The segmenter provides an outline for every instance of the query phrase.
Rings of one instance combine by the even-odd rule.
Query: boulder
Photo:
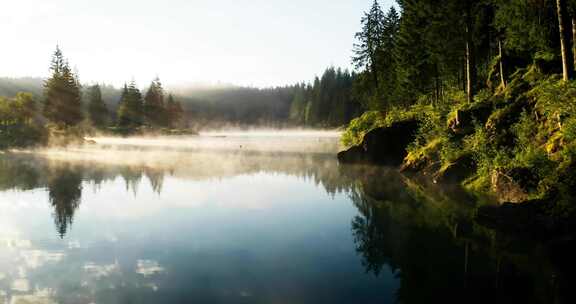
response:
[[[400,172],[409,173],[421,172],[422,171],[429,167],[432,162],[429,158],[428,158],[424,156],[413,159],[409,159],[405,158],[401,166],[400,167]]]
[[[337,156],[339,162],[348,164],[348,163],[352,164],[353,163],[359,164],[360,163],[367,163],[369,162],[366,156],[366,152],[362,146],[353,146],[347,150],[339,152]]]
[[[391,124],[389,127],[377,128],[369,132],[364,136],[362,144],[351,148],[338,154],[338,160],[342,163],[365,163],[387,166],[399,166],[407,155],[406,147],[414,141],[419,125],[418,120],[406,120]]]

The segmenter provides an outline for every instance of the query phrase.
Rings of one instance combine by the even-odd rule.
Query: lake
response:
[[[196,137],[142,138],[94,138],[95,144],[85,146],[9,152],[0,156],[0,303],[402,303],[449,302],[568,303],[573,299],[571,287],[575,267],[569,262],[573,254],[525,237],[499,232],[474,221],[476,198],[456,187],[442,187],[383,168],[338,166],[335,155],[339,148],[337,132],[215,132]]]

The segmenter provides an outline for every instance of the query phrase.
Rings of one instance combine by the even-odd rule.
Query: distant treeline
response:
[[[291,104],[289,116],[290,120],[300,124],[311,126],[319,125],[330,126],[341,126],[346,124],[361,112],[360,104],[356,100],[353,94],[353,84],[357,75],[346,70],[336,69],[332,67],[326,70],[320,78],[316,77],[312,84],[307,84],[303,83],[292,88],[294,93]]]
[[[140,92],[134,81],[120,89],[106,84],[88,85],[77,84],[81,111],[71,116],[80,115],[97,127],[115,126],[130,127],[141,125],[149,125],[171,127],[216,127],[229,125],[240,126],[277,126],[338,127],[346,124],[361,113],[360,105],[352,96],[352,85],[356,75],[347,71],[330,67],[320,77],[316,77],[313,82],[272,88],[256,88],[235,86],[195,88],[179,88],[175,94],[164,95],[164,89],[157,78],[144,92]],[[0,78],[0,96],[13,96],[22,91],[29,92],[38,100],[46,101],[46,94],[45,80],[38,78]],[[55,55],[63,58],[60,49]]]
[[[360,105],[352,96],[352,86],[355,75],[347,71],[331,67],[325,70],[321,77],[316,77],[312,83],[301,83],[289,86],[262,89],[256,88],[234,87],[196,90],[192,89],[182,91],[180,98],[186,111],[190,113],[192,121],[203,121],[209,124],[228,123],[242,125],[272,125],[319,127],[337,127],[342,126],[361,113]]]

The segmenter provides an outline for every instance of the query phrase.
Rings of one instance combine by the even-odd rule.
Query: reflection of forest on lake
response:
[[[72,222],[75,210],[81,205],[83,187],[91,187],[97,191],[103,183],[115,181],[120,178],[125,184],[126,190],[138,195],[139,184],[146,180],[156,193],[161,194],[165,178],[169,176],[190,181],[209,180],[218,180],[226,177],[259,173],[285,174],[312,181],[323,188],[329,194],[351,190],[352,180],[342,177],[335,159],[332,155],[323,153],[243,152],[197,152],[193,153],[173,151],[162,151],[161,156],[158,151],[134,150],[123,150],[105,151],[112,156],[98,159],[86,158],[84,149],[72,149],[64,151],[49,151],[45,153],[23,153],[7,154],[0,158],[0,190],[14,189],[23,191],[39,188],[47,189],[50,203],[54,210],[54,215],[57,231],[63,236]]]
[[[573,303],[572,286],[575,270],[571,260],[575,252],[571,243],[548,246],[525,237],[511,235],[484,227],[475,221],[475,199],[457,187],[449,189],[410,179],[395,172],[364,168],[361,172],[359,186],[352,191],[351,197],[360,214],[353,219],[352,228],[357,248],[367,272],[378,275],[385,265],[391,268],[400,279],[401,284],[396,296],[399,303],[426,303],[432,299],[452,303]]]
[[[370,167],[343,167],[338,165],[332,153],[239,150],[231,151],[185,151],[129,148],[102,150],[99,157],[94,157],[95,150],[87,148],[56,150],[33,153],[13,153],[0,156],[0,189],[24,191],[35,189],[46,189],[58,235],[64,237],[73,223],[75,212],[82,204],[82,194],[89,189],[98,192],[105,183],[123,182],[127,191],[137,196],[141,183],[146,182],[161,197],[167,177],[189,182],[216,181],[229,177],[258,174],[285,175],[313,183],[328,195],[346,194],[359,212],[350,216],[350,227],[357,253],[368,276],[378,277],[391,270],[400,283],[394,301],[401,303],[423,303],[435,298],[443,302],[481,302],[568,303],[574,299],[569,296],[574,270],[569,258],[575,252],[563,243],[549,245],[525,237],[509,235],[480,225],[474,220],[476,199],[457,188],[443,188],[403,176],[395,171]]]

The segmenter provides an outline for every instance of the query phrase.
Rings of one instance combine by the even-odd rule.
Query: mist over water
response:
[[[27,156],[38,159],[43,159],[53,164],[67,164],[102,167],[146,168],[146,170],[161,170],[180,177],[234,175],[261,171],[268,172],[304,172],[315,169],[318,162],[325,163],[322,167],[337,170],[336,154],[340,148],[337,132],[305,131],[274,132],[270,131],[235,132],[213,132],[203,133],[198,136],[142,137],[123,138],[119,137],[99,137],[87,138],[93,143],[77,146],[44,148],[35,150],[13,151],[14,155]]]
[[[128,138],[114,137],[103,137],[87,138],[102,146],[109,146],[106,148],[117,148],[121,146],[129,146],[143,148],[156,148],[178,150],[216,150],[233,151],[240,150],[247,151],[290,152],[302,152],[333,153],[337,152],[340,146],[338,140],[341,133],[337,131],[306,131],[302,130],[286,131],[261,130],[257,131],[215,131],[203,132],[198,136],[143,137],[132,137]]]

